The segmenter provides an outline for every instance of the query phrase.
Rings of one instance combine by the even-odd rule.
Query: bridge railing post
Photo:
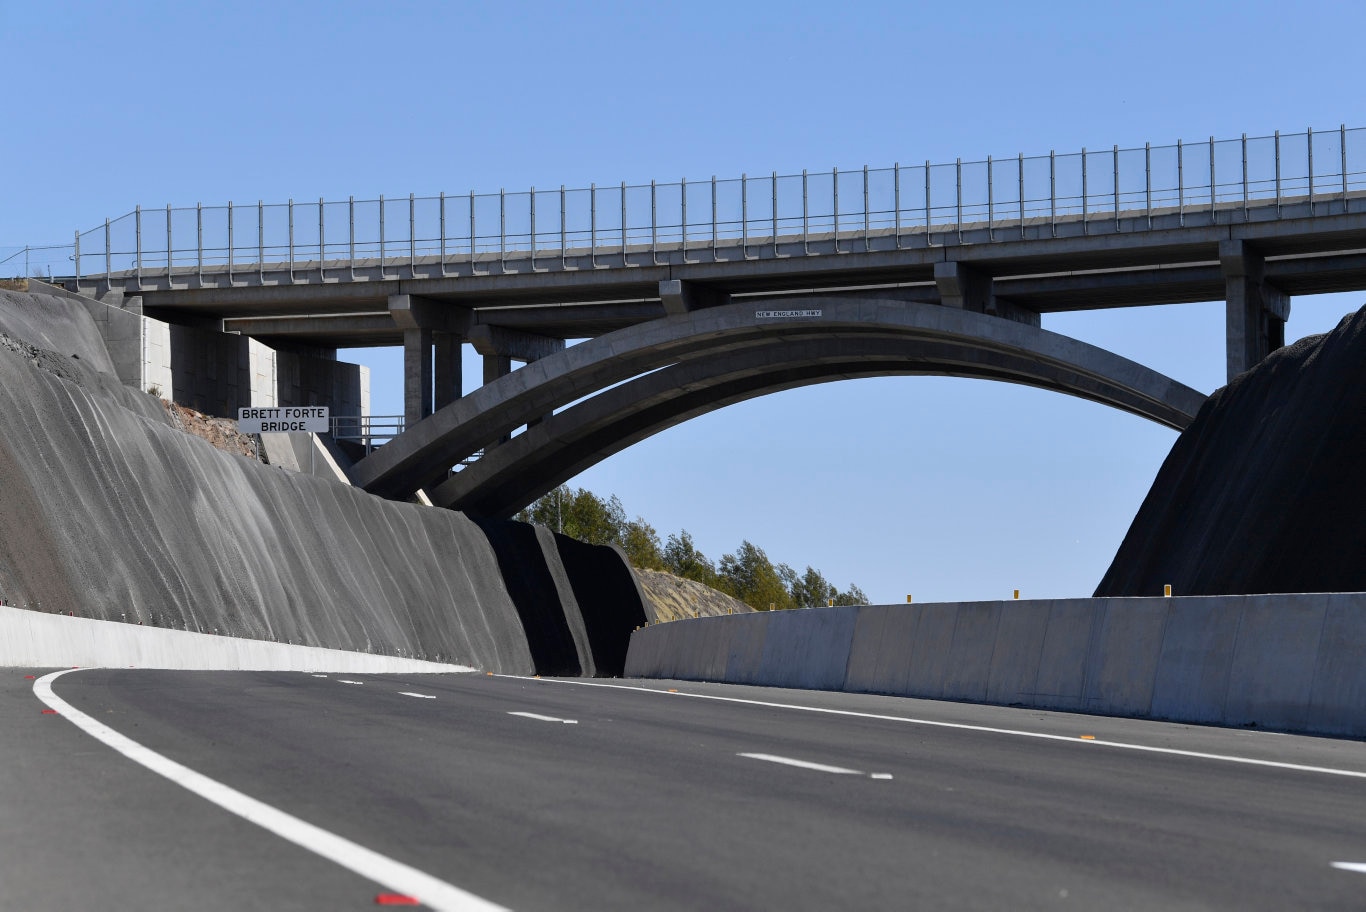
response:
[[[443,190],[439,195],[439,273],[442,278],[447,277],[446,262],[446,196]]]
[[[1147,226],[1150,230],[1152,226],[1152,180],[1151,157],[1151,144],[1145,141],[1145,209],[1147,221]]]
[[[173,270],[173,257],[172,226],[173,218],[171,205],[167,203],[166,210],[166,228],[167,284],[169,289],[171,282],[171,278]]]
[[[838,166],[832,169],[832,190],[833,248],[835,253],[840,253],[839,238],[839,175]]]
[[[1348,180],[1347,176],[1348,172],[1347,161],[1347,133],[1344,123],[1340,125],[1340,147],[1341,167],[1343,210],[1345,214],[1348,210]]]
[[[534,185],[530,188],[529,199],[530,231],[530,267],[532,272],[536,271],[535,255],[536,251],[536,191]]]
[[[996,240],[996,184],[994,184],[995,177],[992,172],[992,157],[988,156],[986,160],[986,240]]]
[[[747,174],[743,172],[740,179],[741,199],[741,245],[742,259],[749,259],[747,251],[748,225],[747,182]]]
[[[1179,138],[1176,145],[1177,155],[1178,193],[1178,217],[1179,225],[1184,227],[1184,172],[1183,149],[1182,141]]]
[[[955,223],[958,241],[961,245],[963,239],[962,232],[962,164],[961,157],[956,159],[955,168],[956,190],[956,200]]]
[[[1081,169],[1082,191],[1081,198],[1081,220],[1084,235],[1089,233],[1089,228],[1087,220],[1088,210],[1088,185],[1087,162],[1087,151],[1086,147],[1082,147],[1081,152]]]
[[[802,238],[804,255],[810,255],[809,242],[809,209],[808,176],[807,169],[803,169],[801,174],[802,184]]]
[[[1025,198],[1024,159],[1023,153],[1018,153],[1018,201],[1020,238],[1025,238],[1025,223],[1026,215]]]
[[[234,267],[234,210],[232,201],[229,200],[227,208],[227,232],[228,236],[227,265],[227,274],[228,282],[230,286],[234,284],[234,279],[233,275]]]
[[[1277,217],[1279,218],[1281,214],[1282,186],[1281,171],[1281,153],[1280,130],[1275,130],[1274,137],[1275,177],[1275,196]]]
[[[105,238],[105,274],[107,283],[112,272],[111,261],[111,237],[110,220],[106,217],[105,224],[105,230],[104,234]]]
[[[1115,229],[1117,233],[1120,229],[1120,210],[1121,206],[1120,189],[1119,147],[1116,143],[1113,147],[1113,172],[1114,194]]]
[[[895,249],[901,249],[901,221],[900,217],[901,205],[900,170],[899,161],[893,165],[893,196]]]
[[[1314,216],[1314,175],[1313,152],[1313,129],[1309,128],[1306,134],[1306,143],[1308,174],[1308,207],[1310,216]]]
[[[596,252],[597,230],[597,209],[596,202],[597,192],[595,183],[590,183],[590,265],[593,269],[597,269]]]

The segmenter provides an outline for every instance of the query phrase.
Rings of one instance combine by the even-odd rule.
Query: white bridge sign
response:
[[[293,432],[326,433],[330,431],[330,410],[328,406],[315,407],[249,407],[239,408],[238,423],[240,433],[268,433]]]

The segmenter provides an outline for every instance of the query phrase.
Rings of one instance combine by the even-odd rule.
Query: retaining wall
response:
[[[1325,594],[1085,599],[843,607],[704,618],[651,626],[633,633],[625,666],[625,675],[875,693],[1366,738],[1366,592]]]

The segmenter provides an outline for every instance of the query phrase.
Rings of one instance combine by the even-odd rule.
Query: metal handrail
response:
[[[536,268],[566,267],[570,251],[597,267],[632,266],[627,247],[655,256],[668,246],[687,254],[737,244],[745,256],[760,256],[784,243],[798,244],[799,255],[830,255],[808,245],[812,236],[834,236],[837,254],[864,250],[871,234],[916,235],[925,241],[983,226],[991,242],[1019,237],[1033,220],[1054,227],[1064,219],[1080,220],[1084,232],[1098,222],[1174,210],[1183,224],[1187,214],[1248,213],[1249,207],[1307,201],[1312,216],[1344,211],[1350,196],[1366,189],[1366,127],[1336,130],[1127,148],[917,165],[700,180],[468,194],[237,206],[137,209],[75,236],[73,244],[25,248],[0,261],[0,266],[25,255],[25,273],[31,273],[33,254],[43,251],[41,269],[71,263],[76,279],[134,271],[138,277],[227,268],[229,281],[270,264],[289,264],[291,281],[363,260],[379,261],[387,274],[432,257],[445,265],[529,255]]]

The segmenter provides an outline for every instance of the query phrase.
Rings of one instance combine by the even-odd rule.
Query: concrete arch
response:
[[[1127,359],[1082,342],[1021,323],[954,308],[891,300],[821,296],[791,301],[745,301],[651,321],[593,339],[523,367],[436,412],[355,465],[350,473],[354,483],[376,494],[399,498],[445,478],[448,468],[509,433],[568,404],[647,373],[700,360],[715,374],[751,370],[745,366],[754,353],[775,346],[793,350],[784,364],[817,366],[853,339],[950,344],[958,348],[957,360],[924,372],[949,374],[956,363],[966,376],[998,377],[1004,371],[1014,380],[1093,399],[1178,428],[1190,420],[1204,395]]]
[[[1140,396],[1108,386],[1067,367],[1044,365],[1019,354],[987,352],[961,342],[859,335],[849,338],[754,346],[715,357],[690,360],[624,383],[560,412],[505,443],[428,492],[434,503],[478,517],[504,518],[593,465],[650,436],[701,415],[749,399],[807,385],[862,377],[924,375],[968,377],[1018,383],[1077,396],[1152,418],[1183,428],[1194,415],[1156,407]]]

